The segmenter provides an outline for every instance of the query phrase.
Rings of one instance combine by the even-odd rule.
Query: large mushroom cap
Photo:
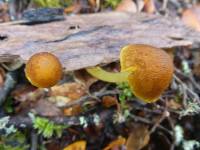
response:
[[[134,45],[129,45],[122,48],[120,56],[121,67],[121,71],[132,70],[129,68],[135,68],[135,71],[128,76],[128,81],[131,88],[135,96],[146,102],[153,102],[157,100],[165,89],[169,86],[171,79],[172,81],[173,71],[173,62],[169,55],[163,50],[161,49],[146,45],[138,44]]]
[[[62,75],[62,67],[57,57],[50,53],[46,52],[40,52],[42,53],[38,53],[32,56],[27,63],[25,68],[25,72],[26,76],[31,83],[32,84],[37,87],[46,88],[50,87],[54,85],[61,79]]]

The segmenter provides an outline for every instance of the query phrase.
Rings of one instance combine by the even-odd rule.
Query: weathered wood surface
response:
[[[113,13],[106,13],[86,15],[81,15],[67,16],[64,21],[53,22],[46,24],[32,25],[0,25],[0,55],[6,54],[19,55],[25,62],[33,53],[44,51],[48,51],[53,53],[58,56],[66,70],[75,70],[104,63],[109,63],[118,60],[120,48],[129,43],[140,43],[153,45],[162,48],[169,48],[179,46],[185,46],[195,44],[200,44],[200,34],[185,27],[179,20],[172,18],[165,18],[161,16],[142,14],[137,14],[133,15],[122,13]],[[0,61],[4,60],[4,56],[0,57]],[[8,59],[13,57],[8,55]]]

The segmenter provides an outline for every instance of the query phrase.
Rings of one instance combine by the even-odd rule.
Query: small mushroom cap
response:
[[[25,74],[27,78],[31,83],[33,85],[37,87],[46,88],[51,87],[54,85],[61,79],[62,75],[62,66],[60,62],[57,57],[50,53],[46,52],[42,52],[40,53],[34,54],[28,61],[25,68]]]
[[[131,88],[135,96],[146,102],[153,102],[157,100],[165,89],[169,86],[171,79],[172,81],[173,71],[173,62],[169,55],[163,50],[161,49],[146,45],[138,44],[134,45],[129,45],[122,48],[120,56],[121,67],[121,71],[131,70],[131,68],[134,68],[134,70],[128,77],[128,81]]]

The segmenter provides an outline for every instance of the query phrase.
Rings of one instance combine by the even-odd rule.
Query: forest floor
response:
[[[75,69],[69,71],[63,70],[63,77],[59,84],[47,89],[34,87],[27,79],[24,72],[25,63],[12,63],[3,61],[4,57],[0,57],[0,150],[76,150],[110,150],[180,150],[200,150],[200,46],[196,45],[192,45],[187,46],[179,44],[179,46],[168,47],[166,50],[174,60],[174,75],[170,85],[155,103],[145,103],[134,96],[128,84],[124,83],[115,84],[101,81],[93,77],[86,72],[84,68],[79,70]],[[132,15],[145,13],[149,15],[176,18],[181,21],[189,28],[193,28],[194,32],[200,32],[200,3],[196,0],[87,0],[66,0],[62,1],[56,0],[49,1],[41,0],[28,0],[4,2],[0,0],[0,28],[14,23],[20,22],[24,23],[23,12],[33,8],[46,7],[61,7],[65,15],[71,17],[82,14],[88,15],[90,14],[116,12],[125,12]],[[118,71],[120,67],[119,61],[115,61],[104,64],[105,69],[114,71]],[[45,16],[39,18],[37,13],[35,18],[39,20],[36,24],[42,23],[43,27],[50,22],[52,18],[46,18],[46,22],[41,21]],[[2,34],[0,29],[0,51],[4,51],[1,47],[1,41],[6,40],[7,37]],[[62,19],[62,13],[52,19]],[[74,29],[79,28],[79,26],[70,26]],[[22,34],[21,29],[18,34]]]

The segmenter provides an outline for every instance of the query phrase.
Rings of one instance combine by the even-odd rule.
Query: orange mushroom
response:
[[[120,57],[121,71],[120,73],[114,73],[108,72],[99,67],[87,68],[87,71],[92,75],[103,81],[119,83],[117,82],[128,82],[135,96],[144,101],[149,103],[154,102],[159,99],[160,96],[163,92],[169,85],[173,75],[173,62],[169,55],[163,50],[152,46],[140,44],[136,44],[134,45],[130,45],[123,47],[120,53]]]
[[[60,62],[57,57],[50,53],[46,52],[42,52],[40,53],[34,54],[28,61],[25,68],[25,74],[27,78],[31,83],[33,85],[37,87],[46,88],[52,87],[54,85],[61,79],[62,75],[62,66]]]

